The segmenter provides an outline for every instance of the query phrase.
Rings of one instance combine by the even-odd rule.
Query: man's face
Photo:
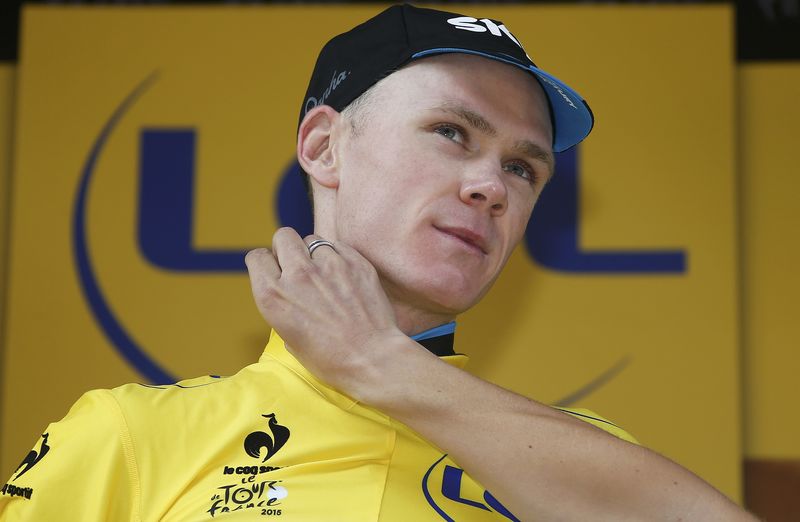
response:
[[[337,238],[353,246],[376,266],[389,297],[410,307],[451,317],[471,307],[487,292],[524,233],[532,208],[552,171],[552,131],[546,98],[534,77],[518,68],[487,59],[463,54],[449,54],[420,60],[391,75],[378,85],[364,122],[338,143],[339,177],[334,228]]]

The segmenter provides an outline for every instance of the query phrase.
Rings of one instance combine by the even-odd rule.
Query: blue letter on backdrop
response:
[[[622,251],[582,251],[578,243],[580,222],[578,208],[579,188],[577,166],[577,146],[565,152],[557,155],[556,170],[555,174],[537,203],[526,231],[525,243],[529,252],[538,263],[553,270],[581,273],[684,273],[686,264],[686,254],[681,250],[636,252]]]
[[[244,256],[247,250],[224,251],[220,250],[197,251],[192,246],[196,132],[192,129],[143,129],[141,133],[140,166],[139,227],[139,244],[145,258],[156,266],[174,271],[245,271]]]

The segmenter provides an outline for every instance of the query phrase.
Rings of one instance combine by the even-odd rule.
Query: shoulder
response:
[[[265,400],[273,400],[278,397],[294,402],[307,393],[301,389],[305,383],[297,379],[294,374],[279,364],[268,361],[250,365],[231,376],[208,375],[183,380],[168,384],[129,383],[108,391],[118,408],[127,428],[135,439],[148,440],[161,437],[166,431],[177,437],[179,433],[188,432],[198,433],[203,430],[216,430],[215,426],[228,425],[236,412],[245,409],[261,409]]]
[[[176,393],[180,395],[182,390],[190,390],[210,386],[224,382],[231,378],[229,377],[214,375],[206,375],[182,380],[173,383],[165,384],[129,383],[115,388],[109,391],[117,398],[121,400],[134,400],[138,398],[147,398],[160,395],[167,395]]]
[[[176,382],[155,384],[147,383],[128,383],[109,390],[112,396],[125,408],[144,402],[150,406],[160,406],[173,401],[199,401],[208,400],[229,393],[236,393],[243,387],[249,388],[258,383],[270,383],[279,377],[280,367],[276,365],[261,362],[247,366],[232,376],[208,375],[184,379]],[[268,374],[268,378],[263,378],[264,374]]]
[[[30,520],[63,520],[64,509],[68,506],[73,520],[99,520],[110,514],[115,519],[129,519],[137,501],[137,488],[134,478],[136,474],[132,448],[120,409],[110,390],[94,390],[84,394],[73,405],[62,420],[49,424],[2,489],[0,500],[0,518],[7,514],[9,519]],[[104,485],[110,482],[116,484],[112,491]],[[87,492],[92,492],[91,498],[86,497]]]

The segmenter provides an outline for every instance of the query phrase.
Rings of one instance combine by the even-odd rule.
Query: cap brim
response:
[[[545,71],[532,66],[527,67],[539,80],[550,102],[555,127],[553,148],[554,152],[562,152],[583,141],[593,129],[594,117],[588,105],[579,94],[567,85]]]
[[[547,96],[552,113],[554,132],[553,148],[554,152],[562,152],[576,145],[586,138],[593,128],[594,118],[589,106],[577,92],[560,80],[546,72],[534,66],[520,62],[512,57],[467,49],[451,48],[435,48],[415,53],[411,58],[412,60],[437,54],[458,53],[476,55],[509,64],[518,67],[531,73],[536,77]]]

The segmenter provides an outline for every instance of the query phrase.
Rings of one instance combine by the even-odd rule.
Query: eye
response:
[[[536,178],[534,171],[527,163],[521,162],[513,162],[507,164],[503,166],[503,170],[510,173],[533,182]]]
[[[448,139],[457,143],[465,143],[465,136],[463,130],[459,127],[455,125],[451,124],[440,124],[435,126],[433,130],[434,132],[443,136]]]

